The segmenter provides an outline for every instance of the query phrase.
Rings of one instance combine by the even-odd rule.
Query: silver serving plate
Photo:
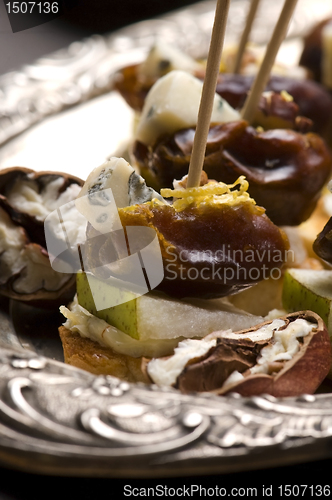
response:
[[[332,396],[329,392],[295,398],[276,399],[266,395],[249,398],[237,396],[218,397],[207,394],[184,395],[175,390],[137,384],[129,384],[109,376],[96,376],[64,364],[57,329],[62,320],[59,314],[35,309],[17,302],[2,302],[0,320],[0,463],[5,466],[31,472],[98,477],[152,477],[215,474],[278,466],[332,457]],[[35,169],[64,170],[83,177],[108,156],[124,149],[130,136],[133,116],[122,100],[112,89],[114,74],[119,67],[142,59],[155,37],[161,36],[198,56],[207,52],[213,20],[215,2],[206,1],[168,16],[134,25],[105,37],[97,36],[71,45],[68,49],[43,58],[20,70],[0,77],[0,166],[24,165]],[[300,0],[291,29],[287,53],[299,34],[324,16],[332,13],[330,2]],[[253,33],[254,41],[265,43],[281,2],[265,0]],[[236,0],[231,3],[227,41],[236,42],[244,19],[247,1]]]

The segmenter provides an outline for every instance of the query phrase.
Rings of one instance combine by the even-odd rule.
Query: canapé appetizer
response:
[[[122,69],[117,76],[115,86],[130,107],[139,114],[141,113],[147,96],[153,85],[162,77],[174,70],[184,71],[202,80],[204,79],[205,65],[201,62],[196,61],[179,50],[157,41],[149,53],[145,61]],[[272,73],[267,83],[265,91],[279,95],[285,92],[292,97],[294,103],[298,108],[298,115],[308,118],[312,121],[313,131],[326,135],[332,108],[332,98],[326,89],[321,84],[310,79],[302,78],[295,78],[286,74]],[[233,108],[238,109],[242,107],[254,80],[254,74],[231,73],[223,71],[219,74],[216,92],[228,102]],[[277,117],[284,112],[275,109],[273,115]],[[287,110],[287,105],[282,107]],[[264,108],[264,102],[260,106]]]
[[[192,148],[184,146],[186,155],[191,155],[187,177],[172,181],[173,188],[161,189],[160,194],[147,187],[143,179],[123,160],[114,158],[91,173],[76,202],[76,208],[87,218],[87,242],[79,248],[81,270],[77,275],[77,297],[70,307],[60,308],[67,320],[60,330],[66,361],[97,373],[109,373],[128,380],[174,386],[183,391],[209,391],[220,394],[236,391],[246,396],[264,392],[277,396],[287,396],[316,391],[331,368],[331,348],[326,326],[320,317],[308,310],[286,316],[277,311],[270,312],[267,324],[257,317],[231,307],[224,297],[250,287],[277,272],[281,279],[289,245],[284,232],[267,217],[264,207],[260,207],[249,193],[247,180],[240,174],[228,184],[211,178],[204,170],[204,156],[210,123],[217,122],[220,132],[240,126],[235,143],[246,137],[241,155],[265,132],[251,128],[227,102],[211,90],[217,81],[221,37],[219,29],[213,30],[212,43],[203,84],[190,74],[182,71],[172,71],[158,80],[147,96],[135,139],[148,150],[160,140],[196,125],[193,118],[198,117]],[[298,209],[299,200],[288,210],[288,221],[295,225],[309,216],[331,171],[331,160],[328,150],[319,137],[306,135],[301,141],[294,131],[283,130],[284,135],[271,164],[268,150],[264,159],[264,168],[273,170],[271,185],[276,163],[288,162],[288,143],[300,141],[299,155],[304,145],[315,158],[313,162],[301,156],[301,168],[314,164],[318,178],[321,166],[324,172],[315,193],[311,193],[308,212]],[[245,106],[244,117],[254,113],[276,48],[283,36],[296,2],[287,0],[273,36],[267,55]],[[158,249],[164,273],[156,279],[157,265],[151,273],[150,262],[157,254],[145,230],[151,230]],[[152,286],[145,292],[131,280],[138,268]],[[216,18],[225,30],[225,13],[229,2],[217,1]],[[244,330],[237,326],[243,321],[248,321]],[[271,129],[271,142],[275,136],[280,132]],[[116,210],[110,208],[117,197]],[[285,187],[283,196],[291,198]],[[293,176],[293,163],[288,175]],[[295,175],[298,184],[301,173]],[[258,146],[254,156],[260,155]]]

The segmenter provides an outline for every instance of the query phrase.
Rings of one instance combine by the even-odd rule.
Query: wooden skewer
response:
[[[238,74],[240,71],[241,64],[243,56],[247,43],[251,30],[253,22],[255,18],[257,10],[260,0],[251,0],[249,10],[247,16],[245,25],[239,44],[238,50],[237,52],[233,69],[233,73]]]
[[[275,59],[281,44],[287,33],[288,26],[298,0],[285,0],[285,2],[279,18],[274,30],[266,51],[263,61],[254,81],[253,85],[241,112],[241,117],[250,123],[254,118],[261,95],[263,92],[270,75]]]
[[[207,62],[206,72],[204,80],[201,99],[199,109],[196,129],[188,174],[187,187],[194,187],[199,186],[205,155],[206,145],[213,107],[213,104],[217,82],[220,66],[221,57],[225,35],[230,0],[217,0],[215,16]]]

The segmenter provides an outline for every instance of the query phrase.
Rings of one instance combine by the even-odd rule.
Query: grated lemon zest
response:
[[[294,100],[293,96],[289,94],[286,90],[282,90],[280,93],[281,96],[285,101],[290,102],[294,101]]]
[[[160,191],[161,195],[166,198],[174,197],[174,201],[172,205],[176,211],[181,211],[193,204],[197,207],[205,205],[217,205],[226,204],[230,206],[233,206],[241,204],[245,202],[249,202],[255,205],[256,203],[254,199],[250,197],[249,193],[247,192],[249,184],[244,176],[240,176],[233,184],[228,185],[224,183],[220,182],[211,181],[202,186],[182,189],[173,189],[165,188]]]

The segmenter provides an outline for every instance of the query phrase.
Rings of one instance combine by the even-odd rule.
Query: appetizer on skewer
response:
[[[270,273],[277,270],[287,260],[288,240],[282,231],[271,222],[265,214],[265,210],[257,205],[247,192],[248,184],[244,178],[240,178],[231,186],[220,182],[208,182],[196,188],[181,188],[174,190],[162,190],[160,194],[175,198],[174,202],[170,204],[155,198],[144,203],[138,203],[118,209],[122,228],[144,227],[151,228],[157,233],[163,261],[164,279],[154,289],[168,292],[171,296],[184,297],[194,296],[203,297],[219,297],[229,295],[269,277]],[[106,269],[111,252],[118,258],[122,257],[116,247],[112,233],[103,235],[96,229],[97,223],[92,218],[93,208],[87,200],[83,213],[88,214],[90,223],[87,230],[88,242],[84,256],[89,269]],[[90,173],[82,192],[98,192],[96,187],[101,171],[105,177],[104,189],[111,188],[113,165],[118,160],[114,159]],[[136,235],[138,246],[140,235]]]
[[[332,18],[327,18],[320,22],[309,31],[304,38],[304,45],[300,60],[300,64],[310,70],[311,76],[314,80],[323,84],[330,90],[332,90],[332,65],[331,61],[332,47]]]
[[[320,318],[312,313],[297,313],[289,317],[275,319],[267,335],[263,318],[247,314],[235,308],[231,308],[228,303],[194,298],[182,300],[177,299],[179,282],[172,280],[174,296],[170,287],[167,295],[151,292],[143,297],[126,296],[129,301],[121,308],[121,304],[96,311],[92,294],[101,293],[105,306],[109,299],[124,293],[115,289],[114,284],[96,274],[88,279],[87,273],[78,275],[77,287],[78,297],[69,309],[62,307],[62,311],[67,320],[60,330],[66,362],[99,374],[110,374],[132,381],[154,382],[163,385],[173,385],[185,392],[196,390],[213,391],[222,394],[236,391],[244,395],[258,394],[262,391],[278,396],[296,395],[304,391],[314,392],[329,370],[331,359],[329,337],[325,326]],[[154,212],[154,208],[167,214],[188,206],[185,196],[181,199],[177,190],[175,207],[157,199],[119,209],[121,221],[127,229],[135,225],[156,223],[158,237],[162,247],[170,244],[159,231],[160,215]],[[204,192],[204,187],[219,187],[219,182],[192,189],[182,188],[182,194],[191,196],[191,219],[196,227],[186,228],[192,230],[191,251],[187,248],[186,255],[192,253],[191,271],[201,265],[194,257],[202,254],[201,247],[195,253],[195,243],[203,244],[207,258],[206,243],[199,227],[199,220],[203,213],[193,211],[193,193],[196,189],[197,206],[199,202],[199,189],[202,193],[201,200],[210,213],[209,201]],[[96,181],[101,182],[101,171],[105,180],[99,195],[112,183],[112,170],[119,160],[103,165],[90,176],[83,193],[97,193]],[[95,254],[110,258],[110,251],[117,245],[110,245],[112,235],[103,235],[104,247],[95,241],[94,250]],[[224,218],[230,208],[238,211],[240,207],[253,202],[247,198],[232,206],[232,194],[227,190],[221,197],[226,195],[226,212],[220,211],[219,217]],[[107,270],[107,260],[96,261],[96,255],[89,262],[89,252],[82,251],[83,261],[95,270]],[[240,231],[244,242],[249,243],[243,218],[238,228],[233,222],[234,230]],[[255,235],[262,239],[262,225],[256,223]],[[212,235],[223,234],[217,231],[215,213]],[[215,292],[213,280],[209,279],[206,286]],[[213,227],[204,225],[203,232],[210,233]],[[202,285],[197,279],[198,288],[194,288],[199,295]],[[240,372],[236,378],[227,379],[235,371]],[[169,221],[173,230],[169,233],[174,237],[174,221]],[[88,243],[99,237],[93,229],[93,237]],[[277,348],[279,341],[285,346],[283,350]],[[146,220],[146,210],[150,211],[150,220]],[[246,331],[250,323],[257,326]],[[314,369],[315,359],[319,359],[319,364]],[[94,216],[90,209],[90,225]],[[276,340],[280,335],[288,340]],[[291,323],[290,331],[283,328]],[[253,336],[250,332],[258,330],[258,334]],[[259,219],[265,220],[264,214],[260,214]],[[264,245],[269,244],[265,234]],[[182,236],[179,242],[186,243]],[[196,280],[189,280],[189,288],[192,283]],[[307,369],[303,377],[303,366]],[[233,241],[226,235],[226,241]],[[184,235],[179,227],[179,235]],[[241,253],[233,249],[233,254]],[[180,278],[185,283],[185,275]]]
[[[248,183],[242,178],[232,185],[221,183],[204,181],[200,187],[160,191],[169,197],[173,195],[176,199],[171,205],[162,198],[153,196],[154,192],[146,187],[144,182],[125,161],[114,158],[92,171],[88,178],[76,203],[80,210],[89,220],[87,231],[88,240],[81,255],[87,269],[92,269],[102,278],[107,277],[108,264],[112,272],[112,262],[121,258],[122,247],[113,234],[115,230],[111,224],[111,230],[105,231],[104,220],[108,219],[104,205],[105,189],[114,189],[114,183],[117,182],[117,192],[127,193],[129,184],[129,195],[123,197],[128,203],[118,208],[120,228],[151,227],[158,238],[164,266],[164,279],[154,287],[163,290],[170,289],[173,296],[186,296],[215,297],[227,295],[267,277],[273,269],[280,267],[287,260],[288,241],[283,232],[270,221],[247,192]],[[190,269],[197,272],[195,278],[190,278]],[[119,175],[123,176],[124,186],[119,185]],[[255,267],[256,277],[252,277],[250,269]],[[216,265],[221,275],[212,272]],[[139,247],[140,233],[135,236]],[[141,232],[142,245],[144,241],[144,232]],[[230,271],[231,277],[226,275],[226,269]],[[138,189],[138,196],[132,193]],[[120,268],[119,277],[124,272]],[[198,270],[204,271],[200,277]],[[100,210],[104,211],[101,218]]]
[[[227,328],[261,322],[261,317],[250,315],[230,306],[228,302],[207,298],[224,296],[249,286],[280,270],[287,257],[288,242],[283,232],[268,219],[261,208],[248,196],[244,179],[234,186],[227,186],[221,183],[211,182],[197,188],[175,190],[177,200],[172,205],[159,198],[151,198],[151,191],[146,190],[144,182],[124,160],[112,159],[91,173],[84,186],[77,205],[89,218],[86,246],[80,245],[85,274],[77,274],[77,300],[71,310],[61,308],[68,321],[60,331],[65,348],[66,358],[69,362],[83,361],[76,347],[77,341],[77,331],[109,345],[111,359],[117,359],[117,353],[129,358],[146,356],[170,354],[182,337],[202,337],[213,331],[221,324]],[[129,197],[135,201],[145,192],[149,200],[119,208],[119,216],[132,250],[145,248],[147,242],[137,231],[133,248],[130,238],[132,228],[152,228],[158,239],[164,271],[163,279],[146,295],[138,297],[134,290],[126,290],[123,280],[128,281],[132,270],[127,267],[114,267],[114,263],[120,264],[123,248],[119,243],[118,231],[101,232],[100,210],[105,211],[105,204],[98,206],[97,200],[105,201],[104,190],[113,189],[116,182],[118,196],[128,192],[128,181],[130,182]],[[94,302],[96,297],[102,301],[97,310]],[[94,333],[88,333],[89,325],[94,324]],[[125,182],[123,186],[118,182],[121,174]],[[136,375],[126,374],[132,380]],[[139,195],[135,196],[134,185]]]
[[[256,202],[267,210],[267,214],[277,225],[298,225],[309,217],[313,211],[323,188],[331,176],[332,160],[329,149],[321,137],[313,133],[303,133],[287,129],[260,130],[251,126],[224,101],[216,96],[215,112],[212,119],[213,123],[209,131],[203,167],[209,178],[233,184],[239,176],[244,175],[249,183],[249,192]],[[157,189],[171,187],[174,179],[179,179],[187,173],[191,155],[195,133],[195,127],[187,125],[194,119],[199,93],[190,95],[190,99],[192,114],[184,115],[179,104],[187,99],[190,92],[188,82],[199,87],[199,81],[183,72],[173,72],[158,81],[148,95],[137,130],[132,152],[141,173],[148,183]],[[170,104],[169,95],[174,105]]]
[[[202,80],[204,79],[205,66],[188,57],[181,52],[166,46],[158,41],[151,50],[150,55],[144,63],[124,68],[116,80],[115,86],[130,107],[139,114],[141,113],[147,96],[153,85],[161,78],[170,72],[176,70],[185,71]],[[298,115],[312,120],[313,131],[326,135],[332,108],[332,98],[322,85],[309,79],[301,79],[290,76],[272,73],[265,87],[266,92],[281,95],[284,91],[293,98],[293,102],[298,108]],[[254,80],[254,74],[246,74],[222,72],[218,77],[216,92],[228,102],[234,109],[241,109],[249,92]],[[260,107],[264,109],[264,103],[260,103]],[[273,112],[278,117],[279,113]],[[183,59],[189,62],[184,63]]]
[[[225,333],[213,328],[208,335],[201,329],[196,335],[193,327],[202,317],[197,309],[193,310],[189,329],[181,319],[149,329],[147,323],[142,330],[138,326],[144,316],[142,294],[134,295],[135,291],[117,285],[123,276],[127,282],[133,267],[124,268],[122,262],[125,258],[124,248],[119,242],[118,228],[126,234],[125,240],[127,249],[140,251],[144,242],[148,247],[148,241],[143,237],[132,247],[131,228],[153,229],[158,239],[166,276],[154,286],[178,298],[167,299],[151,292],[145,296],[160,321],[165,322],[165,310],[183,312],[187,303],[182,297],[204,294],[208,296],[224,295],[253,284],[251,271],[258,271],[256,282],[262,279],[262,263],[271,271],[271,258],[262,258],[267,249],[283,254],[288,250],[288,243],[282,231],[270,221],[246,191],[246,181],[240,177],[230,186],[215,181],[205,182],[202,170],[209,123],[213,110],[231,115],[230,122],[236,114],[220,99],[206,93],[207,81],[213,80],[208,63],[187,179],[182,179],[176,189],[161,191],[162,196],[173,198],[173,203],[169,203],[146,187],[143,180],[126,165],[129,182],[122,187],[116,172],[120,160],[114,159],[92,173],[77,201],[77,207],[88,219],[88,244],[79,252],[83,274],[78,275],[78,298],[71,309],[61,308],[68,321],[60,330],[67,361],[98,372],[98,360],[102,358],[101,369],[115,370],[131,380],[156,381],[162,371],[159,367],[171,363],[166,375],[173,371],[172,363],[180,357],[180,367],[171,385],[177,384],[181,390],[210,390],[222,394],[230,390],[236,390],[245,395],[257,394],[262,391],[281,396],[315,391],[330,369],[331,361],[331,349],[326,327],[319,317],[309,312],[298,312],[296,316],[280,317],[274,321],[256,327],[256,331]],[[152,107],[147,110],[145,126],[138,128],[139,137],[156,136],[173,126],[174,110],[164,105],[161,114],[168,119],[158,120],[158,110]],[[183,254],[189,265],[180,279],[171,280],[167,274],[167,255],[170,249],[178,265]],[[222,279],[199,279],[200,273],[212,264],[225,264],[233,270],[231,281],[227,280],[224,272]],[[168,360],[151,360],[142,358],[151,355],[151,350],[171,339],[179,345]],[[127,193],[115,213],[110,218],[107,209],[112,200],[105,191],[115,188],[121,193]],[[236,260],[235,255],[245,255],[249,247],[259,257],[246,267],[243,260]],[[206,379],[206,385],[192,384],[192,378],[187,376],[192,370],[198,382],[208,366],[214,374]],[[245,268],[248,272],[244,282],[237,277],[233,283],[235,269]],[[189,119],[191,111],[176,115],[178,123]],[[225,260],[224,243],[231,245],[231,256]],[[108,345],[107,351],[90,343],[96,338],[103,346]],[[125,203],[132,195],[133,185],[139,190],[134,195],[134,203]],[[196,271],[195,283],[188,285],[192,268]],[[303,377],[304,367],[313,369],[313,375]],[[291,11],[295,4],[292,0],[285,2]],[[121,335],[114,322],[120,321]],[[153,357],[163,356],[160,349]],[[88,345],[81,337],[90,337]],[[318,365],[314,368],[314,360],[317,355]],[[223,383],[231,383],[225,391]],[[145,315],[149,316],[149,308],[145,308]],[[174,283],[165,288],[166,281]],[[182,343],[180,335],[188,338]],[[285,259],[276,266],[279,270]],[[148,266],[142,257],[148,275]],[[91,362],[91,349],[95,356]],[[220,249],[223,258],[218,260]],[[224,321],[221,329],[227,328]],[[284,347],[279,353],[279,344]],[[157,372],[150,367],[157,366]],[[193,337],[205,337],[200,340]]]

